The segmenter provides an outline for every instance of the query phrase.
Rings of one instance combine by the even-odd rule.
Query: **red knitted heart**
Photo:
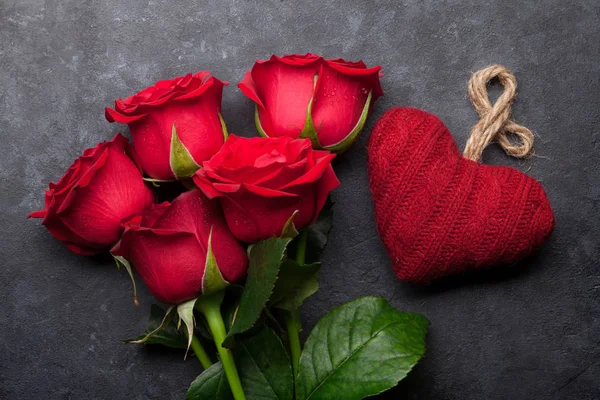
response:
[[[488,166],[463,158],[446,126],[434,115],[413,108],[396,108],[385,113],[377,123],[371,135],[369,146],[369,173],[378,229],[390,256],[396,273],[401,280],[424,283],[440,277],[484,267],[513,263],[529,254],[543,243],[554,228],[554,216],[543,188],[537,181],[512,168],[501,166]]]

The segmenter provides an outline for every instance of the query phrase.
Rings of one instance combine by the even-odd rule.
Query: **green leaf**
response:
[[[313,263],[318,261],[322,252],[328,241],[328,236],[332,228],[333,214],[333,200],[332,202],[329,196],[316,221],[305,229],[307,230],[307,242],[305,260],[309,263]]]
[[[177,305],[177,312],[180,319],[180,324],[182,320],[187,328],[188,335],[187,333],[188,339],[185,358],[187,357],[187,353],[191,344],[194,333],[195,323],[195,319],[193,311],[197,300],[199,300],[196,298]]]
[[[320,270],[321,264],[317,263],[301,265],[291,259],[287,259],[282,263],[276,284],[271,297],[271,303],[274,307],[290,311],[300,308],[305,299],[314,294],[319,288],[318,274]]]
[[[272,292],[288,244],[292,240],[288,238],[270,238],[254,244],[249,250],[249,265],[247,278],[245,288],[242,294],[237,312],[230,330],[223,344],[224,347],[232,348],[233,343],[233,336],[251,329],[260,316]]]
[[[191,177],[200,167],[194,160],[190,153],[178,137],[175,124],[173,124],[172,131],[170,159],[170,163],[171,169],[176,178],[178,179]]]
[[[360,117],[357,123],[351,132],[344,138],[339,142],[328,146],[324,146],[323,148],[332,152],[338,153],[342,153],[349,149],[354,143],[357,139],[363,128],[366,122],[371,104],[372,95],[372,91],[370,91],[364,106]]]
[[[264,326],[255,334],[236,343],[233,353],[240,378],[247,400],[293,400],[293,379],[291,365],[285,349],[279,337],[270,329]],[[206,370],[193,381],[187,393],[187,400],[202,400],[207,399],[226,400],[233,399],[221,363],[218,362]]]
[[[202,295],[209,295],[223,290],[230,284],[223,277],[212,250],[212,226],[211,228],[207,244],[207,252],[204,273],[202,279]]]
[[[217,362],[204,371],[191,383],[186,396],[186,400],[205,400],[209,399],[214,400],[233,400],[233,396],[223,369],[221,362]]]
[[[234,356],[240,375],[240,379],[248,400],[257,399],[293,400],[293,378],[291,364],[286,351],[279,337],[269,328],[263,326],[256,334],[235,344]]]
[[[175,307],[169,307],[166,312],[162,308],[155,304],[152,304],[151,307],[149,321],[144,333],[136,338],[122,340],[127,343],[140,344],[161,344],[173,348],[185,348],[185,339],[177,329],[176,327],[170,325],[174,315]]]
[[[309,335],[300,359],[299,372],[296,383],[296,399],[301,400],[338,399],[353,400],[375,395],[393,387],[405,377],[425,352],[425,338],[429,321],[421,315],[399,312],[380,297],[363,297],[342,305],[334,309],[321,319]]]

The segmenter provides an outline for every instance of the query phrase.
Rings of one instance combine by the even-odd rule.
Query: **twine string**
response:
[[[532,154],[534,137],[532,132],[525,127],[516,123],[510,119],[512,106],[516,95],[517,82],[512,72],[502,65],[492,65],[473,74],[470,79],[468,85],[469,96],[472,103],[480,117],[480,121],[474,125],[464,150],[463,156],[474,161],[479,161],[486,146],[495,139],[507,154],[519,158],[523,158]],[[488,83],[496,77],[504,88],[504,90],[492,107],[487,90]],[[508,136],[512,134],[516,136],[517,141],[511,141]]]

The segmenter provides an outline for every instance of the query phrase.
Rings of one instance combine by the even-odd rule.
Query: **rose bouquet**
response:
[[[337,307],[319,320],[302,346],[299,310],[304,301],[318,290],[319,257],[326,244],[332,221],[331,192],[340,184],[331,164],[336,152],[346,151],[360,134],[374,101],[383,94],[379,80],[380,67],[368,68],[362,61],[355,63],[308,54],[276,57],[257,62],[238,86],[256,105],[255,121],[260,137],[244,138],[228,134],[221,112],[221,95],[225,84],[206,71],[158,83],[105,109],[107,121],[128,124],[134,142],[130,144],[122,135],[83,152],[57,184],[50,183],[43,211],[32,212],[52,234],[74,252],[90,255],[109,251],[132,278],[136,305],[134,270],[163,307],[153,303],[146,332],[126,342],[167,346],[193,352],[206,370],[190,385],[186,399],[359,399],[382,392],[398,384],[424,354],[428,322],[422,315],[399,312],[380,297],[363,297]],[[179,179],[182,188],[159,204],[150,187]]]

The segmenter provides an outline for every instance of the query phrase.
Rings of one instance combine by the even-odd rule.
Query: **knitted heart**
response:
[[[449,131],[439,118],[420,110],[409,108],[397,108],[384,113],[373,130],[369,145],[369,172],[371,191],[373,196],[378,230],[390,256],[396,273],[401,280],[424,283],[443,276],[484,267],[513,263],[529,254],[541,245],[553,230],[554,216],[543,188],[537,181],[512,168],[501,166],[487,166],[465,158],[460,153]]]

